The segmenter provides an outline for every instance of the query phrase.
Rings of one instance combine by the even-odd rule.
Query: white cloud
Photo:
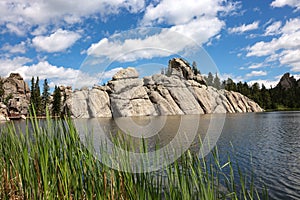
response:
[[[6,58],[4,58],[0,59],[0,76],[3,77],[8,76],[11,72],[15,71],[20,67],[32,61],[31,59],[24,57],[16,57],[12,59]]]
[[[250,24],[244,24],[240,26],[231,28],[228,29],[229,33],[242,33],[253,30],[258,29],[259,25],[259,23],[260,22],[256,21]]]
[[[288,20],[282,29],[282,33],[285,34],[292,34],[296,32],[300,31],[300,18],[296,18]]]
[[[114,40],[116,35],[117,38],[121,34],[117,34],[109,38],[103,38],[97,43],[92,44],[87,51],[87,55],[93,55],[98,57],[103,56],[109,60],[128,61],[132,61],[143,58],[150,59],[154,57],[162,57],[169,56],[173,54],[182,53],[186,48],[195,46],[197,44],[195,41],[200,45],[208,41],[210,38],[218,33],[223,25],[218,19],[214,18],[209,20],[207,19],[201,21],[201,19],[194,20],[187,24],[183,25],[175,25],[170,28],[160,29],[155,29],[155,34],[150,32],[154,29],[149,28],[132,30],[128,33],[124,33],[124,37],[128,35],[133,35],[130,38],[122,38]],[[203,25],[199,29],[199,24]]]
[[[25,27],[19,24],[9,23],[7,23],[6,26],[7,31],[11,33],[14,33],[19,36],[23,36],[26,34],[26,30]]]
[[[257,69],[263,67],[263,63],[258,63],[256,64],[252,64],[250,67],[249,65],[249,69]]]
[[[32,42],[35,47],[40,50],[48,52],[58,52],[66,50],[68,48],[74,44],[81,36],[77,33],[71,31],[61,30],[63,29],[58,29],[58,30],[49,36],[37,36],[32,39]]]
[[[250,73],[246,74],[246,77],[250,78],[250,77],[265,76],[267,75],[267,72],[265,71],[259,70],[261,71],[253,71]]]
[[[123,40],[113,41],[107,38],[103,38],[97,43],[92,44],[87,51],[87,55],[104,56],[112,60],[122,56],[122,60],[131,61],[141,58],[152,58],[156,56],[168,56],[175,53],[178,53],[191,46],[191,43],[202,45],[210,41],[212,37],[221,38],[218,35],[223,27],[225,26],[225,22],[219,19],[218,16],[220,12],[228,13],[237,7],[231,3],[224,5],[224,1],[220,0],[206,0],[202,1],[194,0],[164,0],[158,2],[152,3],[146,8],[144,16],[140,24],[143,26],[147,25],[151,26],[160,25],[169,25],[169,27],[150,35],[143,37],[147,34],[142,35],[142,37],[130,38],[126,38]],[[136,35],[136,33],[131,33],[132,35]]]
[[[282,7],[286,6],[295,7],[297,11],[298,10],[300,9],[300,4],[299,0],[274,0],[271,4],[272,7]]]
[[[33,76],[36,77],[38,76],[41,81],[47,78],[50,83],[50,86],[53,87],[57,85],[73,86],[73,88],[91,87],[95,84],[99,84],[99,81],[106,79],[111,79],[114,74],[122,68],[115,68],[108,71],[102,72],[95,74],[86,73],[76,69],[61,67],[56,66],[51,64],[47,61],[41,61],[35,64],[27,64],[33,61],[29,58],[23,57],[16,57],[12,59],[0,59],[0,77],[8,77],[10,73],[14,72],[19,73],[23,77],[25,81],[29,82]]]
[[[242,82],[244,82],[244,78],[241,76],[237,76],[231,73],[230,74],[226,73],[225,73],[218,74],[219,77],[221,81],[227,80],[228,78],[232,79],[235,83],[237,83],[241,81]]]
[[[214,17],[218,14],[216,13],[222,9],[220,5],[220,1],[216,0],[200,0],[202,1],[196,0],[164,0],[159,3],[160,4],[154,5],[151,3],[146,9],[145,14],[142,21],[142,24],[147,25],[152,25],[165,23],[173,25],[184,24],[188,23],[192,20],[198,17],[205,15],[209,17]]]
[[[71,1],[57,0],[12,0],[7,1],[0,1],[0,24],[10,23],[16,25],[16,23],[26,25],[32,27],[36,25],[42,25],[55,23],[56,24],[63,21],[69,23],[76,23],[80,21],[80,18],[84,18],[93,15],[97,14],[101,15],[103,19],[108,15],[113,14],[117,14],[123,9],[125,9],[132,13],[136,13],[144,9],[145,3],[143,0],[99,0],[87,1],[75,0]]]
[[[251,46],[247,48],[248,52],[247,55],[248,57],[253,56],[257,56],[259,57],[264,56],[268,56],[266,60],[268,62],[278,61],[282,65],[288,65],[292,67],[291,70],[296,72],[300,71],[300,60],[299,56],[300,48],[300,18],[295,18],[287,21],[280,31],[280,35],[276,38],[275,36],[272,40],[268,42],[264,41],[260,41]]]
[[[280,79],[276,80],[265,80],[259,79],[257,80],[252,80],[247,83],[250,85],[250,86],[254,84],[254,83],[258,83],[260,86],[261,88],[262,84],[268,89],[273,88],[278,84],[279,80]]]
[[[294,72],[300,72],[300,49],[295,49],[297,50],[286,50],[281,53],[280,56],[279,60],[282,65],[288,65],[292,66],[292,69],[290,69]]]
[[[116,73],[122,69],[124,68],[120,67],[117,67],[119,68],[115,68],[108,71],[103,72],[98,75],[100,77],[98,78],[105,79],[111,79]]]
[[[11,45],[7,43],[1,48],[1,50],[10,52],[11,53],[22,53],[22,54],[26,53],[26,43],[23,41],[21,42],[20,43],[15,45]]]
[[[276,21],[278,22],[275,22],[266,28],[265,33],[264,35],[268,36],[280,34],[281,29],[280,31],[280,29],[282,25],[281,21]]]

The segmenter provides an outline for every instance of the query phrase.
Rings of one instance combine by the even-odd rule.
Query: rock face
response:
[[[8,116],[7,107],[6,105],[1,102],[0,103],[0,121],[9,121],[10,120]]]
[[[28,86],[28,85],[18,73],[11,73],[9,77],[7,78],[2,79],[2,84],[3,92],[4,92],[2,101],[6,104],[7,108],[7,114],[12,117],[15,116],[25,116],[28,114],[28,110],[30,101],[30,90]]]
[[[110,108],[110,102],[108,94],[105,87],[98,86],[90,90],[87,89],[79,90],[73,92],[71,97],[66,99],[64,106],[70,113],[73,117],[78,118],[87,118],[106,117],[110,117],[112,116]]]
[[[148,116],[146,115],[172,115],[195,114],[218,113],[255,112],[260,112],[264,110],[258,104],[237,92],[222,90],[218,90],[212,87],[206,85],[205,81],[201,75],[194,75],[192,69],[183,59],[176,58],[169,61],[169,66],[170,76],[159,74],[154,75],[150,77],[138,78],[138,72],[133,68],[124,69],[118,72],[106,86],[97,86],[90,90],[79,90],[72,93],[72,97],[67,99],[66,104],[73,117],[78,118],[103,117]]]
[[[298,81],[292,76],[290,76],[290,73],[285,73],[281,78],[277,86],[278,87],[280,87],[286,90],[293,88],[300,87],[300,78]]]

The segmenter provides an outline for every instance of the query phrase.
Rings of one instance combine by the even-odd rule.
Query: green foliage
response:
[[[223,84],[226,90],[238,92],[248,97],[258,103],[262,108],[267,109],[300,109],[300,86],[296,84],[300,81],[299,79],[298,82],[295,82],[293,87],[287,89],[282,87],[279,83],[275,88],[267,89],[264,85],[260,88],[259,84],[255,83],[250,87],[246,82],[242,83],[242,82],[235,83],[232,79],[228,78],[227,81],[224,81]]]
[[[94,149],[86,146],[82,143],[75,127],[70,119],[60,120],[51,120],[48,114],[47,120],[40,123],[36,118],[32,118],[28,121],[25,132],[17,132],[13,124],[9,124],[1,129],[0,140],[0,199],[117,199],[203,199],[207,200],[224,199],[268,199],[267,190],[256,190],[253,178],[250,174],[243,174],[230,158],[222,163],[219,159],[217,149],[208,158],[199,158],[198,152],[194,153],[189,150],[171,165],[164,165],[162,170],[155,172],[144,172],[136,173],[124,172],[112,169],[101,163],[95,155]],[[120,156],[120,164],[130,166],[131,162],[126,156]],[[124,147],[124,142],[118,134],[114,142]],[[147,145],[140,148],[147,153]],[[145,145],[144,141],[139,144]]]
[[[46,113],[46,109],[48,108],[50,101],[50,92],[49,94],[50,87],[49,87],[47,79],[45,79],[43,85],[42,101],[41,103],[42,105],[42,111],[44,116]]]
[[[209,72],[207,77],[204,77],[208,86],[213,86],[214,77],[212,73],[210,72]]]
[[[61,92],[58,86],[55,86],[54,92],[53,95],[52,112],[52,114],[55,116],[60,116],[61,114]]]
[[[194,75],[201,74],[200,70],[198,69],[196,61],[193,61],[192,64],[192,70],[194,74]]]
[[[221,89],[221,85],[220,78],[219,79],[217,72],[214,78],[213,85],[213,86],[218,89]]]
[[[42,108],[42,98],[40,93],[39,78],[38,76],[35,83],[35,81],[34,77],[32,77],[31,82],[31,92],[30,105],[31,111],[35,110],[37,115],[41,115],[43,109]]]
[[[3,102],[4,94],[3,81],[3,80],[0,76],[0,102]]]
[[[237,86],[235,82],[230,78],[228,78],[225,84],[225,89],[231,91],[237,91]]]

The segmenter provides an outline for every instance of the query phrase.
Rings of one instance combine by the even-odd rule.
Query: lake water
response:
[[[184,130],[191,139],[183,141],[189,145],[190,141],[197,140],[196,138],[200,135],[202,139],[205,138],[205,134],[212,134],[217,144],[221,161],[225,161],[228,154],[238,162],[243,171],[253,171],[254,177],[257,181],[266,185],[269,191],[270,199],[300,199],[300,112],[266,112],[264,113],[253,113],[237,114],[215,115],[200,115],[178,116],[121,118],[116,120],[110,119],[79,119],[74,121],[78,125],[83,125],[89,129],[93,129],[96,134],[110,133],[114,133],[121,128],[125,132],[131,132],[132,138],[137,137],[139,133],[144,133],[143,136],[149,139],[150,143],[158,142],[161,147],[166,146],[179,134],[180,130]],[[193,142],[190,147],[197,149],[198,143]],[[16,122],[20,124],[25,122]]]

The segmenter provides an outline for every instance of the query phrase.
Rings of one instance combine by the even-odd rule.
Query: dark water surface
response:
[[[200,134],[202,140],[209,129],[219,132],[218,126],[222,127],[220,134],[215,135],[220,156],[221,161],[226,159],[229,153],[233,161],[237,161],[242,170],[247,172],[252,171],[255,179],[259,187],[266,185],[271,199],[300,199],[300,112],[275,112],[255,113],[216,115],[218,120],[212,121],[215,115],[202,115],[155,117],[140,117],[115,120],[111,119],[82,119],[74,120],[76,125],[80,125],[86,126],[97,134],[110,133],[116,133],[121,127],[124,132],[132,132],[133,134],[144,133],[153,144],[158,142],[162,147],[168,144],[178,133],[181,127],[192,135],[196,132],[195,141]],[[192,148],[199,146],[199,143],[193,143]],[[22,126],[23,122],[15,122]],[[154,126],[147,126],[153,122]],[[224,127],[223,123],[224,118]]]

